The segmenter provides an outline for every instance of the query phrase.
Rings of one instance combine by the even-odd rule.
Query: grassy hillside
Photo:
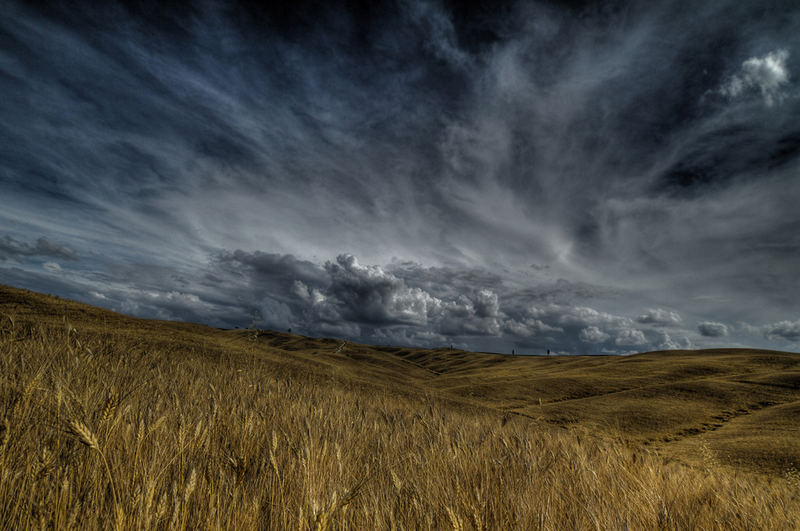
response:
[[[493,409],[556,426],[577,425],[613,435],[621,434],[631,441],[658,449],[663,454],[697,463],[698,452],[694,442],[713,449],[719,462],[778,475],[800,463],[800,445],[795,443],[800,433],[796,412],[800,407],[800,355],[776,351],[737,349],[653,352],[630,356],[585,356],[563,357],[497,355],[438,349],[433,350],[363,346],[338,342],[261,331],[258,342],[292,353],[317,354],[324,362],[370,381],[380,379],[461,403]],[[758,427],[769,422],[766,432]]]
[[[191,529],[428,529],[704,528],[713,529],[800,528],[800,484],[797,440],[800,411],[800,356],[779,352],[732,350],[650,353],[627,357],[513,357],[457,351],[376,347],[265,331],[225,331],[197,325],[139,320],[73,302],[0,286],[0,529],[52,528]]]

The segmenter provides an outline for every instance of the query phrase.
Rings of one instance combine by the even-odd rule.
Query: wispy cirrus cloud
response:
[[[58,258],[73,261],[79,260],[77,254],[73,248],[66,244],[54,242],[43,236],[38,238],[34,244],[19,240],[7,235],[0,237],[0,261],[11,259],[17,259],[27,257],[41,257]]]
[[[548,2],[502,2],[491,10],[470,10],[439,2],[409,0],[347,10],[331,4],[315,10],[266,8],[210,2],[184,10],[114,5],[37,6],[8,2],[0,28],[0,195],[0,257],[5,281],[83,298],[132,313],[234,326],[247,325],[257,311],[263,325],[372,340],[430,344],[449,341],[478,349],[589,352],[729,344],[784,345],[796,316],[800,182],[800,99],[794,98],[800,18],[796,9],[764,11],[758,2],[716,2],[685,11],[673,3],[624,3],[619,10],[561,6]],[[706,322],[727,327],[729,335],[712,335]],[[736,326],[751,322],[757,334]]]

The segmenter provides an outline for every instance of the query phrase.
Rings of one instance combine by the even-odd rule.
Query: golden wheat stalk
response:
[[[104,464],[108,479],[111,486],[114,501],[115,523],[115,528],[124,520],[124,514],[118,498],[112,474],[106,457],[100,446],[98,439],[92,430],[78,419],[72,419],[69,424],[69,430],[81,443],[98,452]]]
[[[83,444],[94,450],[100,451],[99,443],[95,435],[87,426],[77,419],[72,419],[69,424],[69,432],[73,435]]]
[[[107,422],[111,417],[116,409],[118,405],[119,399],[117,394],[110,390],[104,409],[101,423]]]

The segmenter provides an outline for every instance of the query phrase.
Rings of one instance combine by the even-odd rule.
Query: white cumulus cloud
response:
[[[649,309],[637,317],[637,322],[645,324],[650,324],[658,326],[671,326],[678,325],[683,321],[677,312],[660,309]]]
[[[720,93],[731,98],[734,98],[751,91],[759,91],[767,105],[771,106],[783,98],[783,87],[788,84],[790,76],[786,63],[790,53],[784,49],[777,49],[761,57],[752,57],[744,61],[739,72],[731,77],[720,89]]]
[[[659,350],[672,350],[691,349],[693,346],[689,338],[684,336],[680,342],[671,338],[667,332],[661,330],[659,339],[656,345]]]
[[[793,342],[800,341],[800,318],[796,321],[790,321],[786,320],[764,326],[764,334],[767,338],[772,340],[781,339]]]
[[[615,343],[620,346],[635,346],[642,345],[647,343],[646,337],[642,331],[635,329],[628,329],[626,330],[622,330],[617,336]]]
[[[588,343],[600,343],[606,341],[610,336],[595,326],[591,326],[580,330],[579,337],[580,341]]]

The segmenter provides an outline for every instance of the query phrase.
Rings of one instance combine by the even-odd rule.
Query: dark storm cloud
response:
[[[769,339],[778,339],[792,342],[796,342],[800,341],[800,320],[794,321],[790,321],[786,320],[764,326],[764,334]]]
[[[353,255],[344,255],[320,265],[288,255],[238,251],[216,253],[200,270],[191,272],[151,266],[130,267],[109,265],[106,272],[78,276],[60,272],[7,270],[9,281],[22,286],[37,286],[52,293],[59,293],[137,316],[207,322],[216,326],[290,328],[302,333],[336,336],[375,342],[414,345],[447,345],[495,350],[515,347],[521,352],[542,352],[547,348],[558,346],[557,352],[611,352],[627,348],[654,349],[690,348],[692,344],[685,331],[677,330],[679,342],[664,331],[637,330],[634,319],[570,302],[534,304],[521,307],[513,289],[486,272],[474,271],[467,277],[486,281],[436,296],[418,286],[430,280],[431,271],[406,263],[402,265],[403,279],[388,268],[360,264]],[[791,340],[791,322],[763,326],[752,330],[774,339]],[[700,323],[701,333],[710,324]]]
[[[725,324],[716,322],[706,321],[698,324],[698,329],[701,335],[707,337],[723,337],[728,335],[728,328]]]
[[[64,259],[74,261],[78,260],[77,254],[73,248],[66,244],[55,243],[45,237],[39,237],[34,245],[23,241],[18,240],[8,235],[0,237],[0,260],[4,260],[25,257],[44,257]]]
[[[2,283],[14,286],[32,289],[41,292],[79,300],[86,300],[87,293],[85,289],[86,285],[66,278],[60,274],[54,274],[46,270],[30,271],[17,267],[4,267],[2,271]]]
[[[258,251],[251,253],[240,250],[232,252],[221,252],[213,258],[219,268],[229,273],[240,274],[245,271],[249,272],[255,281],[262,280],[270,282],[291,282],[297,280],[313,285],[317,285],[327,282],[324,269],[310,261],[302,260],[290,254],[284,255]],[[278,286],[270,286],[270,290],[274,290]]]
[[[440,337],[499,333],[499,312],[497,295],[488,288],[475,288],[466,294],[455,291],[448,296],[438,297],[421,288],[410,284],[425,284],[424,274],[431,274],[423,270],[423,279],[413,279],[409,284],[390,270],[379,266],[363,265],[352,255],[341,255],[321,267],[289,256],[254,254],[238,251],[224,254],[219,262],[226,265],[214,274],[226,275],[248,288],[248,294],[253,304],[259,304],[259,296],[280,302],[288,312],[286,323],[293,323],[296,329],[317,333],[338,324],[358,334],[370,334],[381,328],[406,328],[405,337],[409,338],[432,333]],[[409,271],[422,269],[405,266],[406,279]]]
[[[362,266],[353,255],[340,255],[335,262],[326,262],[325,269],[330,278],[329,293],[340,305],[350,320],[385,324],[396,323],[424,323],[427,318],[427,303],[433,300],[427,293],[418,288],[407,288],[401,279],[377,266]]]
[[[671,2],[533,2],[469,3],[408,0],[340,5],[303,2],[280,8],[209,2],[178,11],[147,3],[37,7],[7,2],[0,24],[0,189],[2,197],[0,255],[14,265],[2,279],[80,296],[130,313],[242,327],[257,317],[260,325],[381,342],[436,344],[445,342],[483,349],[525,348],[594,353],[635,349],[791,341],[798,299],[800,168],[800,10],[791,2],[717,2],[691,7]],[[704,334],[710,319],[729,329],[728,336]]]
[[[294,328],[319,333],[319,324],[329,327],[338,323],[363,336],[380,340],[395,337],[412,344],[422,344],[426,341],[469,343],[469,338],[491,337],[513,344],[534,345],[558,341],[563,344],[574,341],[564,332],[596,323],[615,331],[632,325],[630,319],[601,312],[588,307],[550,304],[541,308],[534,306],[521,307],[513,289],[503,283],[496,275],[480,270],[462,271],[452,279],[445,278],[448,269],[425,268],[407,263],[392,267],[362,265],[353,255],[341,255],[320,267],[289,256],[251,254],[237,251],[223,255],[228,258],[235,256],[238,269],[225,269],[227,273],[249,287],[249,294],[267,294],[271,298],[279,298],[290,312]],[[261,262],[263,267],[251,268],[253,262]]]

